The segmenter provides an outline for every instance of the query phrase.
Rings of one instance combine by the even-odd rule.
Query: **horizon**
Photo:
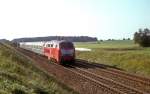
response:
[[[85,36],[42,36],[38,37],[25,37],[15,38],[10,40],[5,38],[1,39],[0,40],[4,40],[2,39],[12,41],[18,39],[30,39],[31,38],[32,39],[37,38],[50,37],[85,37],[96,38],[97,40],[98,41],[102,41],[100,40],[104,41],[108,41],[106,40],[113,41],[117,40],[115,41],[120,40],[125,40],[123,39],[128,40],[133,40],[133,38],[123,38],[117,39],[113,38],[103,39],[98,39],[97,37]],[[34,41],[37,42],[39,41]]]
[[[35,37],[54,36],[84,36],[97,37],[100,41],[100,39],[104,40],[111,39],[119,39],[128,38],[133,39],[133,34],[140,28],[150,28],[150,14],[149,9],[150,1],[148,0],[92,0],[44,0],[46,1],[38,0],[28,0],[24,1],[16,0],[3,0],[1,1],[0,2],[0,39],[6,39],[11,40],[17,38]]]
[[[0,39],[1,40],[5,39],[11,41],[15,40],[16,39],[24,39],[33,38],[37,38],[50,37],[86,37],[95,38],[99,41],[102,40],[106,41],[104,40],[125,40],[123,39],[127,40],[130,39],[128,40],[133,40],[133,38],[123,38],[117,39],[113,38],[103,39],[98,39],[97,37],[85,36],[36,36],[38,37],[34,36],[36,37],[26,37],[14,38],[10,40],[5,38]]]

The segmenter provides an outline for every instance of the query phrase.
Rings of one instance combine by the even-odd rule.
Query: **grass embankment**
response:
[[[131,73],[135,73],[146,76],[150,76],[150,48],[142,48],[137,45],[134,44],[133,41],[104,41],[106,42],[94,43],[76,43],[76,46],[79,47],[91,48],[93,50],[90,52],[77,52],[77,58],[78,58],[94,62],[104,64],[113,66],[119,68],[123,69]]]
[[[74,92],[70,89],[68,88],[64,85],[58,82],[54,79],[50,77],[44,72],[39,69],[32,64],[32,61],[20,54],[16,51],[8,48],[0,44],[0,94],[73,94]]]

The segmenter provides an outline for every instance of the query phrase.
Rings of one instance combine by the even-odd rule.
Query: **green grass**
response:
[[[12,49],[8,44],[7,46],[11,48],[8,48],[6,47],[1,44],[0,45],[0,94],[72,94],[76,93],[74,91],[63,84],[62,84],[42,71],[38,68],[33,65],[31,60],[25,57],[16,51]]]
[[[139,47],[139,46],[134,44],[133,41],[129,41],[128,40],[124,41],[108,41],[97,43],[75,43],[76,47],[81,47],[90,48],[93,50],[90,52],[77,52],[77,58],[83,59],[94,62],[108,65],[115,66],[115,67],[123,69],[129,72],[139,74],[145,76],[150,76],[150,48],[145,48]]]
[[[121,40],[113,40],[115,41],[111,41],[97,42],[79,42],[75,43],[75,46],[80,47],[89,48],[93,48],[91,49],[96,48],[129,48],[138,47],[138,45],[136,45],[135,46],[134,41],[130,40],[123,40],[125,41]]]

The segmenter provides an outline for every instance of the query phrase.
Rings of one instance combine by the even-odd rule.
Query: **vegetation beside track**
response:
[[[109,65],[119,68],[120,68],[127,71],[131,73],[134,73],[146,76],[150,76],[150,48],[144,48],[140,47],[137,45],[135,45],[133,41],[129,40],[117,40],[115,41],[106,41],[102,42],[88,43],[75,43],[76,47],[92,48],[91,49],[93,50],[90,52],[77,52],[77,58],[83,59],[86,60],[93,62],[98,63]]]
[[[45,73],[38,68],[33,65],[31,60],[30,60],[19,53],[17,51],[7,47],[1,44],[0,45],[0,94],[71,94],[75,93],[73,90],[60,83],[56,80]],[[8,44],[7,46],[9,46]]]

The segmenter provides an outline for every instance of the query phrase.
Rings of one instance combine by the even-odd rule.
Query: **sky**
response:
[[[87,36],[96,37],[99,39],[113,39],[132,38],[134,33],[134,32],[138,31],[139,28],[150,28],[150,0],[0,0],[0,39],[5,38],[11,40],[15,38],[28,37],[52,36]]]

